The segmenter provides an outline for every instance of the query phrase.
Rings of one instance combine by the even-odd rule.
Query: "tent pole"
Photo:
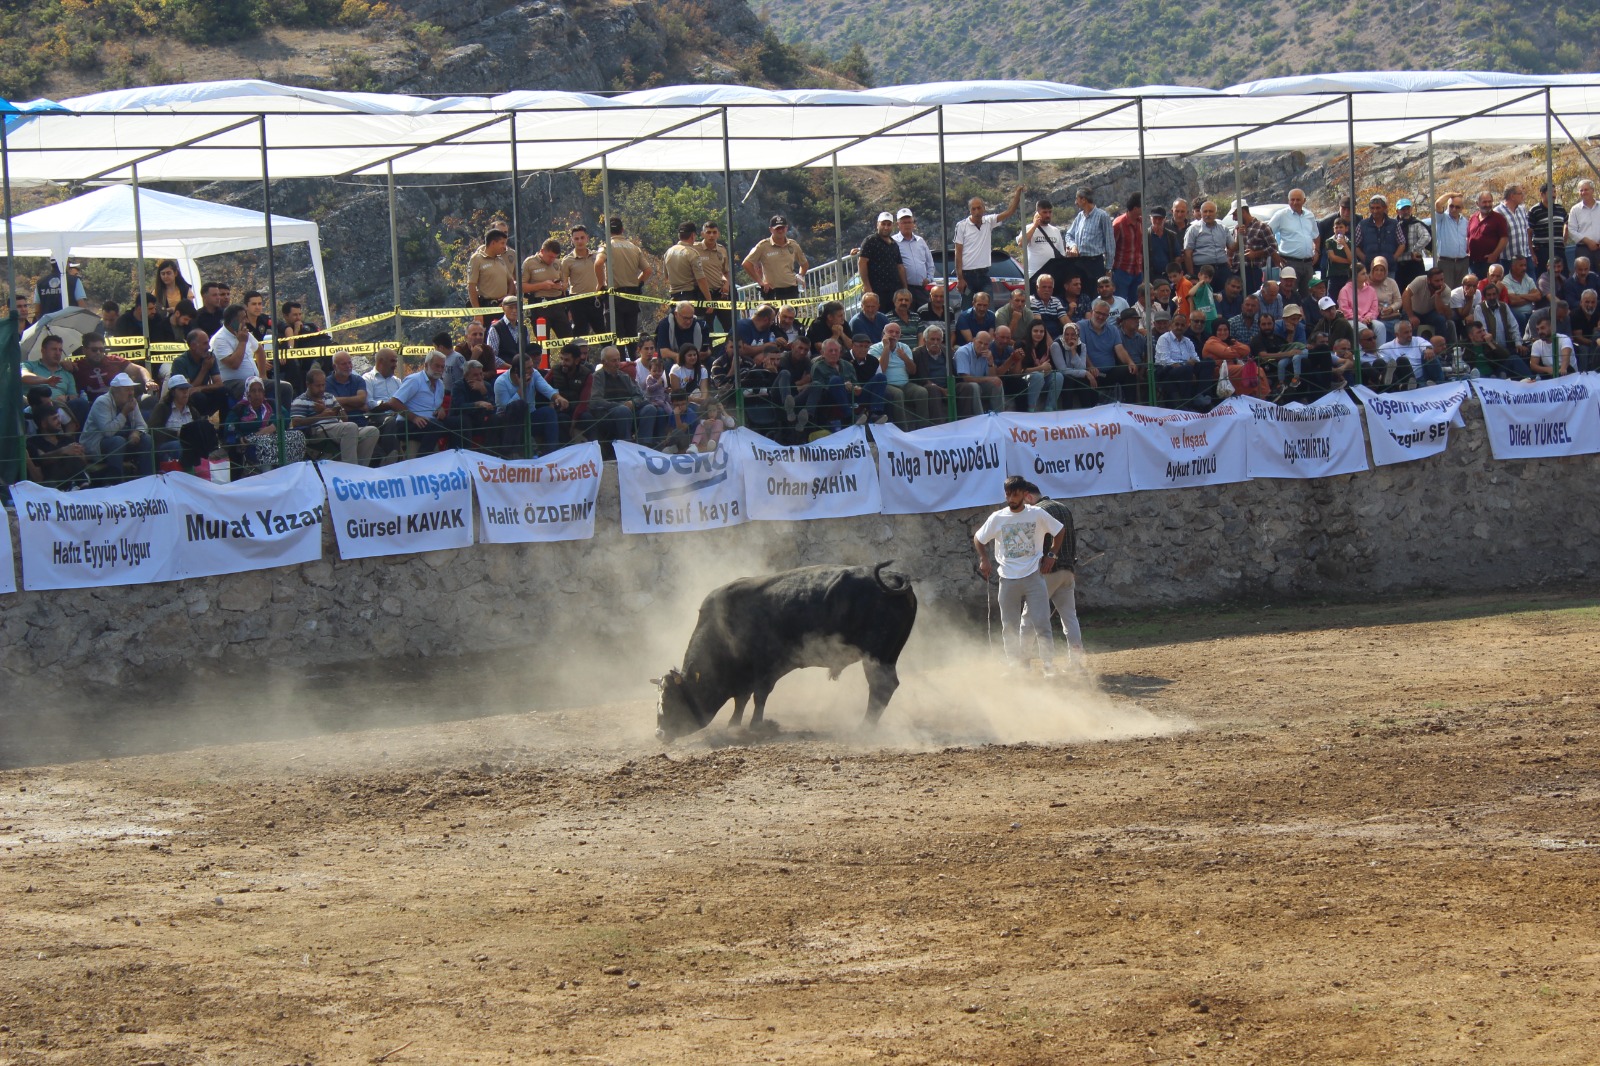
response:
[[[519,266],[519,276],[513,287],[518,309],[516,336],[512,339],[516,350],[512,358],[522,358],[524,367],[523,399],[525,408],[524,425],[524,458],[533,458],[531,430],[531,406],[527,403],[532,364],[523,350],[522,336],[528,329],[524,316]],[[509,154],[511,181],[511,234],[512,248],[523,248],[520,238],[520,180],[517,139],[517,115],[514,110],[509,116]],[[495,368],[491,366],[486,369],[492,382]]]
[[[0,170],[3,170],[3,203],[5,215],[7,267],[7,304],[5,317],[12,318],[15,314],[15,291],[16,285],[11,193],[9,170],[9,128],[0,132]]]
[[[397,197],[393,166],[391,161],[387,166],[387,183],[391,261],[392,305],[394,312],[394,338],[397,344],[403,344],[404,338],[403,320],[400,313],[401,307],[401,282],[399,248],[397,229]]]
[[[1559,117],[1555,115],[1555,122],[1563,131],[1569,141],[1575,148],[1594,174],[1596,179],[1600,179],[1600,170],[1583,146],[1566,125]]]
[[[1017,174],[1017,184],[1024,184],[1024,151],[1023,146],[1019,145],[1016,152]]]
[[[135,300],[140,306],[146,361],[150,362],[150,354],[148,348],[150,336],[148,315],[149,309],[146,293],[147,289],[142,231],[142,219],[140,203],[140,187],[136,163],[131,169],[136,251],[136,280],[137,290]],[[64,299],[63,307],[67,306]]]
[[[1436,228],[1437,222],[1437,198],[1433,141],[1433,134],[1431,129],[1427,136],[1427,164],[1429,193],[1428,199],[1430,219]],[[1436,260],[1438,255],[1438,244],[1436,236],[1433,242],[1433,251]]]
[[[1350,275],[1347,284],[1351,287],[1352,305],[1351,325],[1352,331],[1355,383],[1361,383],[1362,365],[1362,351],[1359,339],[1360,334],[1359,315],[1359,293],[1355,286],[1356,256],[1354,252],[1356,241],[1356,230],[1357,164],[1354,133],[1354,116],[1353,93],[1347,93],[1347,145],[1350,166],[1349,187],[1351,208],[1349,234],[1351,249]]]
[[[844,287],[843,280],[844,276],[842,264],[843,257],[842,248],[842,232],[840,186],[837,158],[837,152],[832,155],[832,174],[834,217],[834,233],[835,255],[834,268],[836,292],[842,292]]]
[[[726,224],[728,236],[726,243],[729,272],[728,292],[731,306],[728,333],[723,343],[728,352],[732,369],[736,408],[736,424],[742,427],[745,423],[744,397],[740,379],[739,343],[738,339],[739,301],[733,248],[736,240],[733,217],[733,190],[731,180],[731,152],[729,134],[728,109],[723,106],[721,113]]]
[[[1238,268],[1237,273],[1243,285],[1246,281],[1243,234],[1239,228],[1238,206],[1242,195],[1241,189],[1239,140],[1236,136],[1233,140],[1232,166],[1233,170],[1233,204],[1231,210],[1236,223],[1234,230]],[[1248,294],[1248,285],[1244,289]]]
[[[8,460],[0,468],[0,478],[9,483],[22,479],[26,472],[21,406],[22,394],[18,366],[8,365],[11,345],[7,343],[0,351],[0,454]],[[7,280],[5,317],[19,342],[22,330],[15,308],[16,282],[8,140],[9,129],[0,125],[0,181],[3,185],[3,203],[5,218],[7,265]]]
[[[1553,264],[1557,251],[1557,234],[1555,229],[1553,209],[1557,202],[1553,174],[1553,105],[1551,90],[1547,87],[1545,91],[1546,126],[1545,134],[1546,162],[1546,186],[1549,191],[1549,206],[1546,211],[1546,250],[1545,271],[1550,275],[1548,300],[1551,341],[1551,365],[1556,376],[1560,373],[1559,352],[1557,346],[1558,325],[1557,302],[1559,298],[1553,274]]]
[[[275,319],[279,312],[277,296],[272,226],[272,213],[266,118],[264,114],[259,116],[261,166],[262,170],[263,211],[268,277],[268,317],[273,324],[272,341],[272,361],[274,385],[271,395],[274,401],[278,401],[277,382],[283,381],[277,330],[280,326]],[[286,418],[287,414],[281,403],[274,402],[274,412],[278,438],[277,445],[279,463],[284,460]]]
[[[947,419],[952,422],[956,420],[957,409],[954,355],[955,348],[951,325],[951,305],[952,293],[951,278],[959,276],[952,270],[960,265],[952,262],[952,248],[948,226],[943,105],[939,105],[937,116],[938,148],[938,173],[941,253],[940,258],[942,276],[938,281],[945,291],[943,331],[947,372],[946,388],[947,400]]]
[[[608,312],[608,322],[616,341],[621,339],[615,337],[616,329],[616,301],[614,293],[614,276],[612,272],[611,257],[609,189],[609,173],[606,153],[600,156],[602,184],[602,215],[600,226],[606,251],[608,274],[606,281]]]
[[[1139,193],[1141,204],[1141,228],[1142,292],[1144,308],[1142,325],[1145,331],[1146,347],[1145,358],[1147,374],[1148,402],[1151,406],[1157,405],[1157,395],[1153,327],[1152,286],[1149,225],[1145,220],[1145,210],[1144,203],[1147,197],[1147,166],[1143,102],[1142,96],[1137,102],[1139,162]]]

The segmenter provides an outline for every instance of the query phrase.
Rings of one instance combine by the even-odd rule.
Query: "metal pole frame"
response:
[[[617,335],[616,306],[614,278],[614,266],[611,261],[610,213],[609,196],[609,173],[606,153],[600,156],[602,184],[602,215],[600,226],[607,262],[606,294],[608,313],[608,323],[613,333],[614,341],[621,341]]]
[[[1549,314],[1550,354],[1552,378],[1561,376],[1559,342],[1559,325],[1557,305],[1560,298],[1555,281],[1553,263],[1557,253],[1557,238],[1554,212],[1557,196],[1553,175],[1553,103],[1550,90],[1547,86],[1545,93],[1546,188],[1548,189],[1549,203],[1546,209],[1546,252],[1545,274],[1549,279],[1547,301]]]
[[[394,336],[397,344],[403,344],[405,338],[403,319],[401,313],[401,277],[397,223],[397,197],[392,160],[387,165],[387,184],[391,262],[392,302],[394,317]]]
[[[724,342],[725,350],[729,355],[732,371],[736,410],[735,419],[739,426],[745,425],[744,398],[741,382],[738,333],[739,315],[739,299],[736,275],[737,265],[734,261],[734,245],[735,239],[733,207],[734,193],[731,181],[731,151],[729,135],[728,108],[722,107],[721,114],[725,203],[725,220],[728,236],[726,247],[728,258],[728,289],[730,304],[729,330]]]
[[[834,238],[835,250],[834,269],[836,292],[843,293],[842,246],[842,228],[839,171],[838,172],[837,151],[832,155],[832,173],[834,220]]]
[[[282,380],[282,371],[278,331],[280,327],[276,320],[279,313],[276,284],[275,257],[272,227],[272,212],[266,115],[262,114],[259,119],[265,245],[268,277],[268,314],[273,324],[272,341],[272,361],[274,384],[272,395],[274,402],[279,399],[277,383]],[[287,414],[282,404],[275,402],[274,409],[277,437],[278,461],[280,466],[285,456],[285,437]]]
[[[135,268],[137,290],[135,299],[141,309],[142,331],[145,348],[146,363],[150,362],[149,343],[150,339],[145,261],[142,231],[142,217],[140,203],[140,188],[136,163],[131,167],[131,182],[136,249]],[[63,307],[67,306],[64,299]]]
[[[1359,338],[1361,330],[1359,318],[1359,293],[1355,286],[1355,271],[1357,266],[1356,245],[1357,205],[1357,163],[1354,130],[1354,94],[1347,92],[1347,145],[1350,167],[1349,183],[1351,211],[1349,228],[1350,250],[1349,279],[1347,283],[1351,289],[1352,315],[1351,313],[1353,368],[1356,383],[1362,383],[1362,351]]]
[[[1149,225],[1146,219],[1147,179],[1147,165],[1142,97],[1137,103],[1139,162],[1139,192],[1141,204],[1141,238],[1143,315],[1143,327],[1145,331],[1148,402],[1151,406],[1156,406],[1158,401],[1155,362],[1155,339],[1153,333],[1153,308],[1150,301],[1152,290]]]
[[[938,173],[942,272],[945,276],[939,280],[945,292],[943,331],[947,372],[946,390],[947,394],[947,420],[953,422],[957,417],[956,377],[954,365],[954,343],[951,312],[951,281],[953,269],[951,235],[948,227],[946,173],[943,106],[939,105],[937,113]]]
[[[1438,243],[1436,235],[1437,223],[1437,202],[1438,196],[1436,188],[1435,165],[1433,142],[1433,134],[1430,130],[1427,135],[1427,166],[1429,193],[1428,201],[1431,226],[1430,233],[1434,234],[1433,249],[1435,261],[1438,257]]]
[[[524,411],[524,458],[533,458],[533,447],[531,433],[531,419],[532,405],[528,397],[532,366],[523,349],[523,336],[529,331],[524,311],[519,265],[517,277],[513,286],[518,308],[517,333],[513,340],[516,348],[514,358],[522,360],[524,369],[523,388]],[[517,139],[517,114],[514,110],[509,116],[509,146],[511,189],[511,239],[513,248],[522,249],[520,237],[520,178]],[[494,378],[494,367],[487,368],[491,382]]]
[[[24,428],[21,409],[22,393],[18,367],[0,366],[0,444],[14,432],[17,434],[14,461],[8,464],[13,469],[0,471],[8,483],[21,480],[26,473]],[[3,185],[3,200],[7,262],[7,281],[5,318],[10,324],[20,343],[21,327],[15,310],[16,281],[9,158],[9,116],[0,116],[0,181]],[[9,447],[0,448],[0,454],[11,451]]]

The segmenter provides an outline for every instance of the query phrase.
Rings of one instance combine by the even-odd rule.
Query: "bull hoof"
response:
[[[753,721],[749,727],[749,732],[754,733],[768,735],[773,735],[781,732],[780,726],[774,721],[770,719],[763,719],[759,721]]]

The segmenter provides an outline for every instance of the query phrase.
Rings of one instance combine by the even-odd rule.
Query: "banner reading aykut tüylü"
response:
[[[1471,381],[1481,404],[1493,458],[1503,460],[1579,455],[1600,452],[1600,374],[1584,373],[1552,381],[1525,383],[1481,378]]]
[[[0,593],[16,592],[15,565],[9,519],[0,514]]]
[[[509,460],[474,454],[468,462],[478,500],[481,542],[487,543],[521,543],[592,539],[595,532],[595,513],[604,462],[599,442],[589,442],[563,448],[537,459]]]
[[[1280,406],[1255,397],[1234,396],[1226,403],[1250,419],[1251,430],[1247,469],[1251,478],[1316,478],[1369,470],[1361,418],[1357,405],[1342,394],[1332,394],[1315,404]]]
[[[472,544],[472,489],[463,452],[450,450],[379,468],[367,468],[345,463],[319,463],[327,488],[328,503],[342,560],[468,547]]]
[[[853,426],[811,443],[785,446],[744,427],[723,435],[722,444],[739,451],[745,501],[752,521],[801,520],[850,517],[882,512],[882,504],[877,469],[864,426]]]
[[[1129,491],[1130,486],[1127,437],[1123,412],[1115,405],[1082,410],[1043,414],[1012,413],[999,416],[1004,430],[1007,473],[1023,475],[1038,485],[1045,497],[1072,498]]]
[[[1123,408],[1127,421],[1130,480],[1132,489],[1143,490],[1226,484],[1248,480],[1250,420],[1241,410],[1223,403],[1210,413],[1202,414],[1128,405]]]
[[[31,590],[66,589],[147,583],[167,578],[170,555],[182,537],[182,528],[163,477],[151,476],[116,486],[66,493],[24,482],[11,487],[17,509],[24,588]]]
[[[296,463],[225,485],[185,474],[164,475],[172,504],[181,524],[180,540],[171,556],[164,580],[228,574],[313,561],[321,558],[325,489],[312,463]]]
[[[672,455],[620,440],[615,445],[623,533],[683,532],[740,525],[747,520],[739,453],[731,444],[721,441],[713,451]]]
[[[885,514],[928,513],[996,504],[1004,499],[1003,482],[1006,475],[1003,430],[999,415],[985,415],[910,432],[887,424],[871,427],[878,452],[879,485]]]
[[[1405,393],[1380,395],[1359,383],[1350,389],[1365,410],[1373,460],[1378,465],[1391,465],[1423,458],[1443,452],[1448,445],[1450,429],[1462,427],[1460,409],[1470,391],[1465,381],[1446,385],[1435,385]]]

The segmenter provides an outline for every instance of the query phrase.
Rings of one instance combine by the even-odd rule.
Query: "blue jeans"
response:
[[[1050,371],[1034,371],[1026,374],[1028,412],[1036,412],[1041,410],[1040,401],[1041,395],[1046,397],[1043,410],[1056,411],[1065,376],[1061,371]]]
[[[501,429],[500,443],[502,454],[509,456],[520,453],[524,445],[524,426],[528,428],[528,438],[540,448],[547,449],[554,448],[558,441],[558,421],[554,408],[549,406],[536,407],[530,410],[525,400],[517,399],[501,410],[498,416]]]
[[[653,447],[660,443],[663,426],[667,423],[669,416],[667,412],[651,403],[641,403],[634,414],[635,441],[640,444]]]
[[[1111,275],[1113,280],[1115,293],[1122,298],[1131,306],[1138,302],[1138,289],[1143,280],[1143,274],[1126,272],[1114,268]]]
[[[122,479],[125,475],[125,461],[130,459],[138,476],[149,476],[153,469],[151,452],[148,447],[148,434],[143,434],[139,445],[130,450],[127,433],[103,436],[98,445],[98,453],[103,458],[105,470],[111,478]]]

